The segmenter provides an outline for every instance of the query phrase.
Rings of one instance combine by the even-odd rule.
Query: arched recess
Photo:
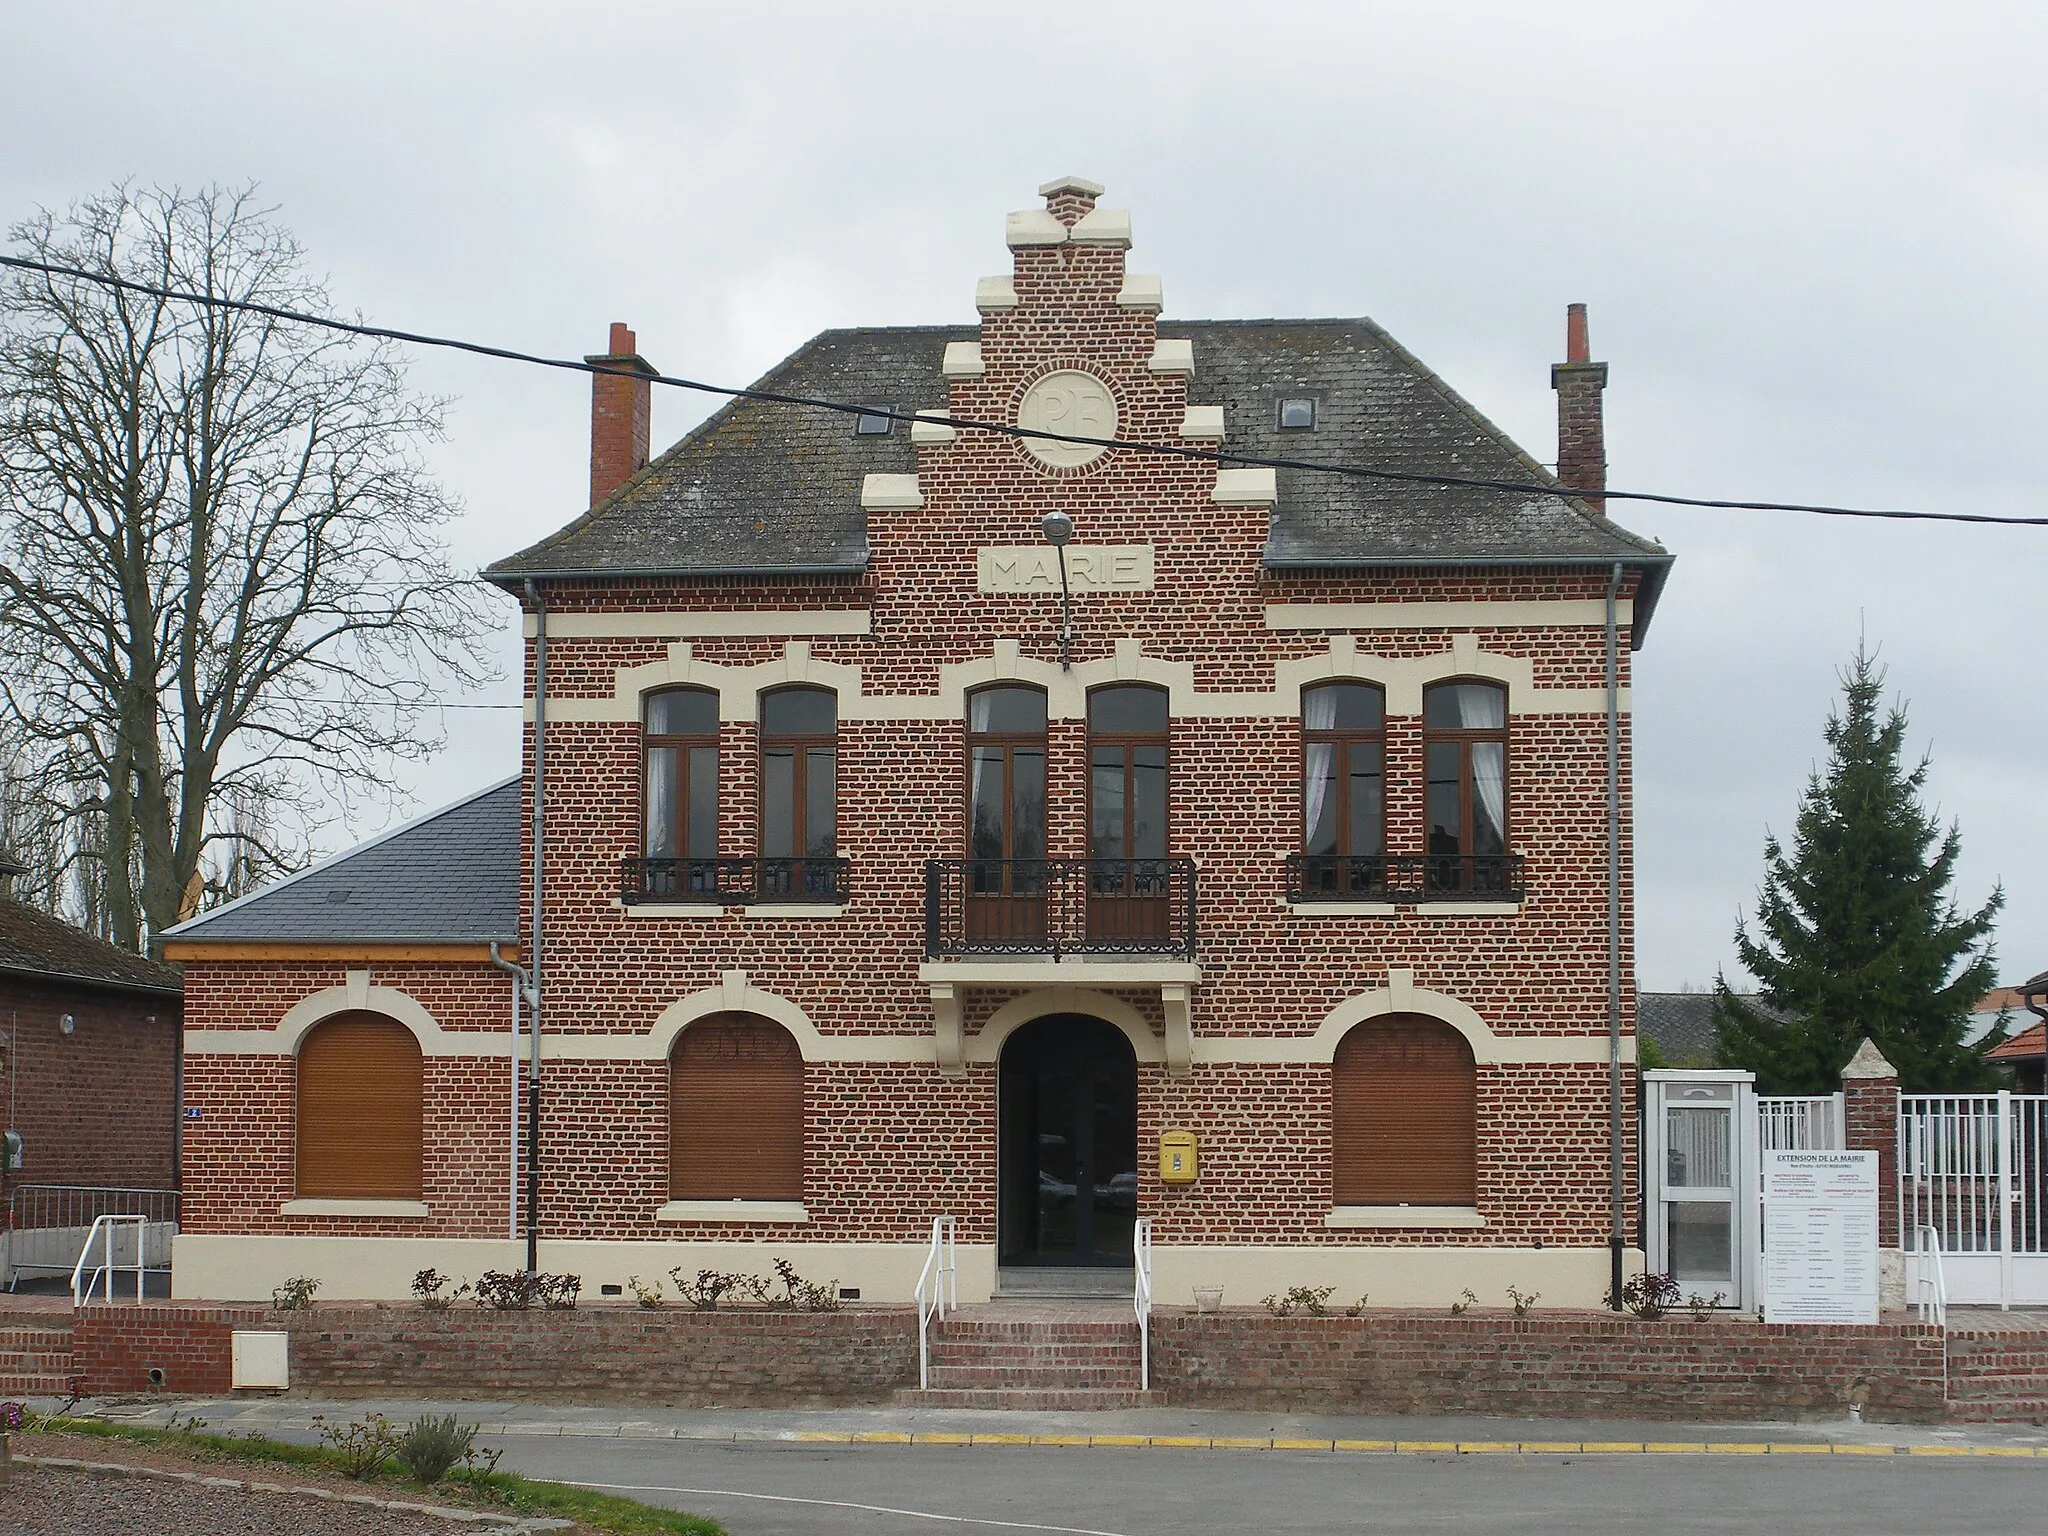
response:
[[[1004,1042],[1016,1029],[1040,1017],[1061,1014],[1088,1014],[1114,1026],[1128,1038],[1139,1064],[1163,1065],[1167,1057],[1159,1036],[1136,1009],[1118,998],[1089,989],[1065,985],[1033,990],[1004,1003],[966,1043],[965,1060],[971,1064],[992,1064],[998,1060]]]
[[[753,986],[739,972],[729,973],[719,986],[702,989],[672,1002],[658,1015],[648,1034],[649,1057],[668,1059],[681,1032],[695,1021],[719,1013],[743,1013],[757,1015],[781,1026],[791,1035],[804,1062],[831,1058],[825,1038],[796,1003]]]
[[[423,1185],[424,1113],[424,1058],[418,1041],[404,1024],[379,1012],[347,1011],[321,1021],[302,1036],[295,1064],[295,1185],[300,1199],[419,1200]]]
[[[1391,1014],[1423,1015],[1448,1025],[1464,1036],[1478,1065],[1523,1059],[1512,1043],[1496,1035],[1474,1009],[1456,998],[1413,986],[1409,971],[1393,971],[1390,986],[1354,995],[1337,1004],[1321,1021],[1313,1037],[1310,1060],[1333,1062],[1338,1043],[1352,1027],[1369,1019]]]
[[[424,1056],[466,1054],[422,1004],[402,990],[372,984],[368,971],[349,972],[346,984],[310,994],[291,1007],[274,1026],[275,1043],[279,1052],[296,1054],[305,1036],[317,1025],[339,1014],[354,1012],[378,1013],[406,1027],[415,1037]],[[502,1049],[501,1041],[494,1036],[490,1043],[493,1054]]]

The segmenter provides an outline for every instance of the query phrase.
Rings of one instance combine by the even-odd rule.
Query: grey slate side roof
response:
[[[859,490],[865,473],[915,471],[917,457],[902,423],[888,436],[858,437],[844,414],[758,401],[729,402],[605,501],[548,538],[489,567],[486,577],[513,588],[525,577],[770,574],[858,576],[866,567],[869,540]],[[1232,451],[1543,485],[1559,482],[1371,320],[1333,320],[1160,322],[1160,336],[1194,341],[1197,400],[1225,405]],[[1645,573],[1638,629],[1646,621],[1670,558],[1660,545],[1624,530],[1577,499],[1526,492],[1411,484],[1282,469],[1264,562],[1273,569],[1453,564],[1607,564],[1618,560]],[[832,330],[818,335],[755,384],[762,390],[905,408],[944,407],[948,385],[939,368],[946,343],[980,336],[971,326]],[[1277,399],[1301,394],[1318,399],[1317,429],[1283,433],[1277,428]]]
[[[120,948],[59,919],[0,894],[0,976],[20,976],[84,987],[178,996],[182,994],[182,976],[179,970]]]
[[[404,825],[372,841],[164,932],[165,939],[217,942],[343,941],[516,942],[519,933],[520,785],[515,777]]]
[[[1718,1031],[1714,1015],[1715,994],[1711,992],[1664,993],[1643,991],[1637,995],[1637,1035],[1654,1043],[1675,1067],[1709,1067],[1715,1065]],[[1790,1018],[1764,1004],[1757,993],[1734,993],[1737,1000],[1767,1017]]]

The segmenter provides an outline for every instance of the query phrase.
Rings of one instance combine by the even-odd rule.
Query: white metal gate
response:
[[[2032,1305],[2048,1303],[2048,1230],[2044,1230],[2044,1206],[2048,1206],[2048,1097],[2002,1093],[1971,1095],[1901,1095],[1899,1127],[1899,1205],[1901,1240],[1906,1249],[1909,1288],[1919,1284],[1920,1228],[1931,1228],[1939,1241],[1947,1299],[1954,1304]]]

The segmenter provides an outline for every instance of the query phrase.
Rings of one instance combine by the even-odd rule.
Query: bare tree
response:
[[[479,588],[451,570],[437,532],[456,508],[422,469],[421,447],[440,435],[442,403],[411,394],[392,348],[259,314],[112,289],[80,277],[13,271],[0,287],[0,710],[39,754],[49,804],[77,826],[73,852],[97,862],[110,936],[132,948],[194,907],[195,883],[221,892],[304,861],[318,813],[388,784],[395,765],[437,747],[423,703],[433,687],[471,687],[488,673],[479,638],[491,623]],[[330,313],[296,241],[248,191],[120,188],[55,213],[44,211],[11,231],[19,253],[55,265],[270,307]]]

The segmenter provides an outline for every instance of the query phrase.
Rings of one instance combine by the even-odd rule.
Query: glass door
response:
[[[1006,1042],[1000,1064],[1002,1196],[1000,1262],[1007,1264],[1129,1266],[1137,1207],[1137,1117],[1135,1056],[1121,1032],[1097,1018],[1058,1015],[1027,1024]]]
[[[1684,1301],[1696,1297],[1724,1310],[1753,1308],[1759,1208],[1748,1075],[1659,1071],[1645,1074],[1646,1263],[1651,1272],[1670,1275]]]

